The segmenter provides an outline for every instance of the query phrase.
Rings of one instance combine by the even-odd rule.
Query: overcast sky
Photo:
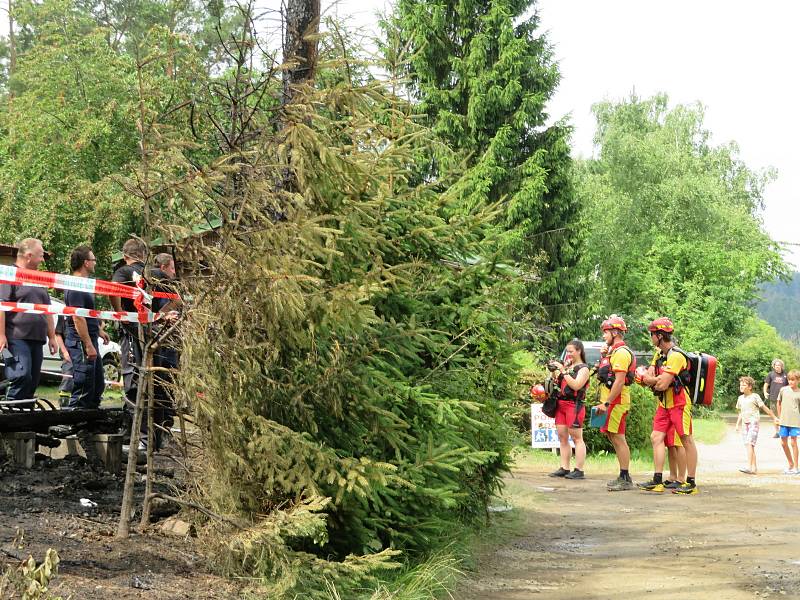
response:
[[[755,169],[775,167],[779,177],[765,191],[764,227],[775,240],[799,244],[800,204],[797,197],[800,189],[800,105],[797,101],[797,63],[800,56],[800,36],[796,32],[800,17],[800,3],[788,0],[767,0],[757,3],[750,0],[674,0],[666,2],[635,0],[538,0],[541,28],[547,31],[560,65],[563,80],[549,109],[553,117],[570,115],[575,128],[573,143],[576,155],[591,156],[594,124],[590,105],[602,99],[623,99],[634,90],[640,97],[666,91],[672,104],[701,102],[706,108],[706,126],[713,134],[714,143],[737,142],[744,163]],[[323,0],[323,9],[351,16],[351,24],[373,29],[375,11],[389,9],[387,0],[341,0],[334,9]],[[800,246],[792,246],[791,261],[800,266]]]

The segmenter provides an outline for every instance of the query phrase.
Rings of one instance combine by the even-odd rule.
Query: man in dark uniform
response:
[[[73,316],[67,320],[66,346],[71,359],[73,375],[73,388],[68,407],[73,408],[85,408],[90,409],[99,408],[105,385],[102,359],[99,354],[99,341],[100,337],[107,343],[108,337],[101,327],[98,319]],[[70,261],[73,276],[88,277],[94,273],[96,258],[91,248],[87,246],[79,246],[73,250]],[[75,290],[67,290],[64,297],[66,306],[90,309],[95,309],[95,297],[93,293]]]
[[[154,398],[155,402],[154,421],[159,427],[155,432],[155,449],[162,447],[163,432],[173,425],[174,410],[171,389],[174,378],[173,372],[178,368],[178,341],[175,335],[171,335],[161,341],[153,357],[153,365],[167,371],[158,370],[154,372]],[[175,263],[173,257],[166,253],[160,253],[154,257],[154,266],[151,270],[151,279],[154,291],[175,293],[174,284],[176,277]],[[152,304],[153,311],[167,313],[179,308],[179,302],[161,298],[154,298]],[[157,321],[154,327],[154,332],[158,335],[164,328],[168,328],[172,325],[173,319],[168,317]],[[141,429],[145,432],[145,426]]]
[[[5,374],[8,384],[6,396],[8,400],[20,400],[33,399],[39,382],[43,357],[43,346],[47,341],[51,353],[55,354],[58,350],[55,335],[54,319],[52,315],[5,312],[0,311],[0,350],[3,354],[5,366]],[[46,304],[51,304],[47,288],[41,286],[0,284],[0,301]],[[28,238],[19,242],[16,263],[17,268],[36,270],[44,260],[44,252],[41,240]]]
[[[62,315],[56,319],[55,333],[60,357],[62,361],[61,368],[62,380],[59,386],[59,398],[60,406],[64,407],[68,405],[73,389],[73,375],[71,359],[65,343],[67,334],[67,321],[69,317]]]
[[[139,344],[138,333],[138,326],[133,323],[122,322],[121,327],[121,365],[125,393],[127,400],[135,404],[138,386],[139,374],[142,358],[142,350]],[[135,287],[135,275],[143,276],[144,264],[148,251],[147,246],[140,240],[133,238],[125,242],[122,249],[124,264],[115,271],[112,276],[112,281]],[[110,300],[114,311],[130,311],[135,312],[136,308],[132,299],[111,296]]]

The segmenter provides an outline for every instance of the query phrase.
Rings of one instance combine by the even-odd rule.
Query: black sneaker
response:
[[[569,470],[562,468],[564,467],[559,467],[559,469],[549,474],[550,477],[566,477],[570,472]]]
[[[665,490],[666,489],[676,489],[680,487],[680,486],[684,483],[679,481],[668,480],[663,482]]]
[[[576,468],[566,475],[563,477],[566,479],[583,479],[585,478],[584,473],[583,471]]]

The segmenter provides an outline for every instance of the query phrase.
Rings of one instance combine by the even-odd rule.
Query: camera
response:
[[[545,366],[549,371],[554,372],[558,370],[559,370],[559,368],[558,364],[554,359],[553,361],[552,359],[545,362]]]

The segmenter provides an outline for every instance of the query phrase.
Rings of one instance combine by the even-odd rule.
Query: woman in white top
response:
[[[757,474],[755,447],[759,431],[760,413],[758,409],[762,409],[771,416],[777,427],[779,420],[770,408],[766,406],[759,395],[753,392],[755,382],[752,377],[746,376],[739,378],[741,394],[737,401],[736,407],[739,413],[736,425],[736,431],[739,432],[741,427],[742,437],[747,453],[748,467],[739,470],[747,474]]]

